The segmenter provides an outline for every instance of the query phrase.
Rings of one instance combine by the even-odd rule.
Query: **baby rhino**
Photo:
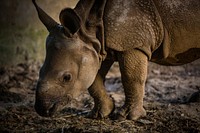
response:
[[[148,60],[165,65],[180,65],[194,61],[200,57],[200,0],[175,0],[171,1],[163,0],[80,0],[74,9],[66,8],[61,11],[59,17],[61,24],[57,23],[38,6],[34,0],[32,0],[37,10],[39,18],[49,32],[46,42],[46,56],[45,61],[40,71],[36,92],[35,108],[38,114],[46,117],[51,116],[67,104],[74,98],[78,97],[84,91],[88,89],[89,93],[94,99],[94,107],[89,116],[95,118],[103,118],[108,116],[114,111],[114,105],[113,101],[106,93],[104,85],[105,76],[114,62],[118,61],[119,63],[125,95],[125,102],[123,106],[116,115],[118,119],[129,119],[134,120],[146,115],[143,105],[144,90],[147,73]]]

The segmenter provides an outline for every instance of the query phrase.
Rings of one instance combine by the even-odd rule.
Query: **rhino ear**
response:
[[[59,25],[55,20],[52,19],[54,18],[52,18],[41,9],[37,4],[35,0],[32,0],[33,3],[38,13],[39,18],[41,21],[45,26],[49,32],[56,26]]]
[[[64,27],[65,28],[65,32],[69,32],[69,34],[74,34],[79,31],[81,24],[81,20],[77,13],[72,9],[70,8],[67,8],[63,9],[60,13],[59,18],[61,23]]]

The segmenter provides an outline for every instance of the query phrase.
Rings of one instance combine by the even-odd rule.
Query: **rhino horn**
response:
[[[36,0],[32,0],[33,3],[37,11],[38,15],[38,16],[41,21],[45,26],[50,33],[51,30],[52,29],[57,25],[59,25],[56,21],[47,14],[39,7],[35,1]]]

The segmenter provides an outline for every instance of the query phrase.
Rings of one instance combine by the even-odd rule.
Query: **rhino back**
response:
[[[106,5],[104,17],[105,33],[105,41],[107,47],[119,51],[124,51],[137,48],[143,51],[148,56],[150,60],[161,64],[168,65],[177,65],[187,63],[199,58],[200,56],[200,2],[199,0],[130,0],[109,0]]]
[[[200,1],[198,0],[154,0],[154,2],[162,19],[163,25],[167,31],[169,36],[165,36],[165,40],[167,40],[165,46],[163,48],[168,54],[165,59],[159,60],[155,60],[155,62],[157,62],[161,64],[172,65],[176,65],[188,63],[197,59],[200,58]]]
[[[124,51],[137,48],[143,51],[150,58],[151,58],[151,54],[153,50],[157,48],[160,44],[163,38],[163,30],[161,20],[159,15],[155,7],[154,3],[150,0],[108,0],[106,6],[104,14],[105,37],[106,46],[112,49],[119,51]]]

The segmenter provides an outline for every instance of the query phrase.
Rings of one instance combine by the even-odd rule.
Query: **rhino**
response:
[[[108,117],[113,113],[115,106],[113,99],[106,94],[106,90],[104,85],[105,77],[113,63],[117,61],[119,64],[125,96],[125,101],[123,106],[116,112],[116,119],[123,119],[136,120],[147,115],[143,106],[144,90],[147,77],[147,69],[149,61],[164,65],[180,65],[192,62],[200,57],[200,0],[79,0],[75,8],[66,8],[61,11],[59,16],[60,24],[53,19],[32,0],[33,3],[36,8],[39,18],[49,32],[46,42],[46,55],[44,63],[39,72],[39,77],[36,89],[35,104],[35,110],[39,115],[47,117],[53,116],[56,112],[60,110],[72,100],[76,98],[83,92],[88,90],[94,101],[94,107],[88,115],[93,118],[104,118]]]

